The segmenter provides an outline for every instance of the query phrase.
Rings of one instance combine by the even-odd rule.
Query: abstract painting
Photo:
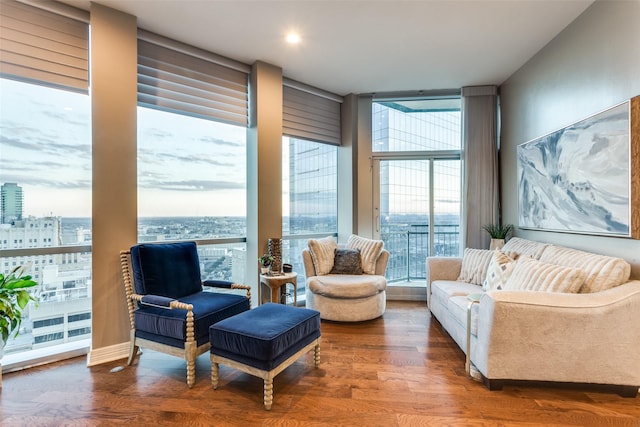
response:
[[[518,164],[519,224],[521,228],[564,232],[631,237],[631,185],[630,102],[627,101],[562,129],[520,145],[517,150]]]

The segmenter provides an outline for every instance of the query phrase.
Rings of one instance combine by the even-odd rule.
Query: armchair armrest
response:
[[[157,307],[162,308],[169,308],[171,303],[175,299],[167,297],[155,295],[145,295],[141,298],[140,302],[145,305]]]
[[[222,280],[203,280],[203,286],[212,288],[227,289],[238,289],[246,291],[246,295],[249,300],[251,299],[251,285],[239,284],[230,281]]]
[[[637,362],[637,355],[640,351],[640,324],[636,319],[640,309],[640,281],[633,281],[605,291],[586,294],[570,294],[524,291],[502,291],[488,292],[481,297],[478,312],[477,338],[471,352],[471,360],[487,379],[504,379],[609,384],[632,386],[640,386],[640,366]]]

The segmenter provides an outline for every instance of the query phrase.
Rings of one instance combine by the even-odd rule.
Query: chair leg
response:
[[[185,359],[187,363],[187,384],[189,388],[193,387],[195,383],[195,365],[196,351],[195,342],[191,341],[187,341],[185,344]]]
[[[134,361],[138,353],[139,349],[139,348],[135,343],[135,331],[133,328],[130,333],[130,341],[129,354],[127,363],[130,367]]]

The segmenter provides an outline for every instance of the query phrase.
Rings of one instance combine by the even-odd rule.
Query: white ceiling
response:
[[[139,27],[210,51],[249,64],[259,60],[282,67],[286,77],[339,94],[459,88],[465,86],[502,83],[586,9],[594,0],[416,0],[412,1],[388,0],[315,1],[311,0],[274,1],[268,0],[96,0],[97,3],[137,16]],[[303,39],[297,46],[286,45],[284,37],[289,30],[297,30]],[[88,9],[88,0],[62,0],[69,4]]]

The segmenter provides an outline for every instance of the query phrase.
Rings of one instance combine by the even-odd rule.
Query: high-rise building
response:
[[[23,198],[22,187],[18,186],[17,183],[4,183],[1,187],[0,191],[1,207],[2,214],[1,215],[1,223],[6,224],[10,224],[16,221],[22,220],[23,212]]]

